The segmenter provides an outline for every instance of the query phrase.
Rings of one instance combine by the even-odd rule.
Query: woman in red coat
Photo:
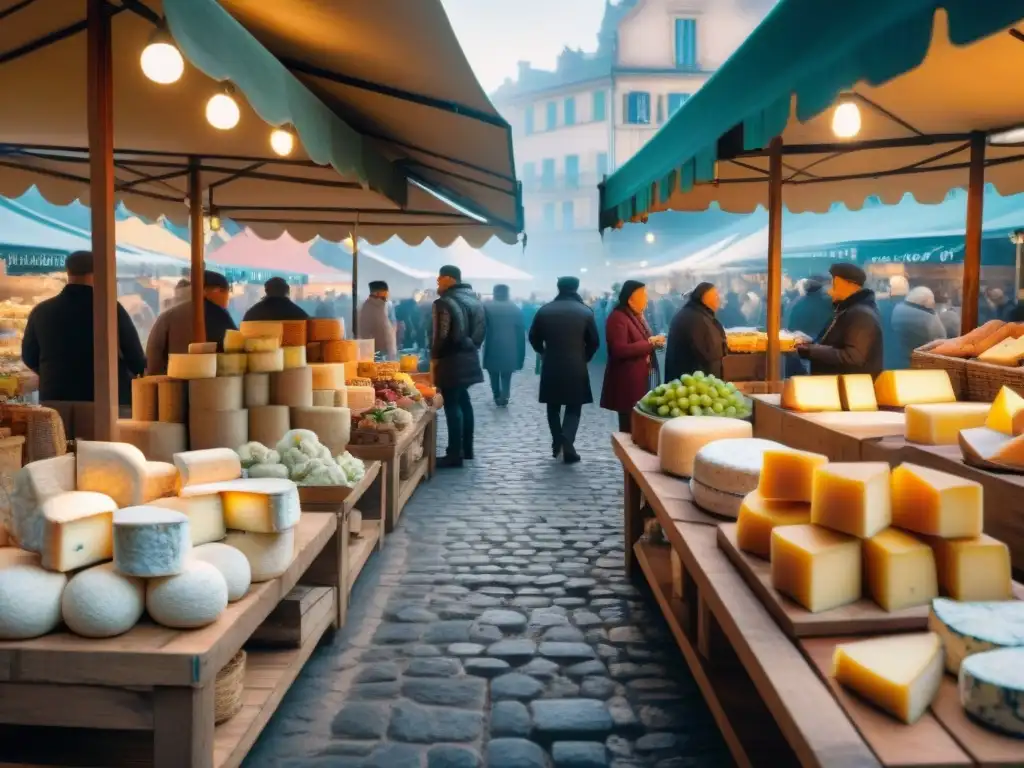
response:
[[[636,404],[650,389],[652,373],[657,374],[657,360],[654,352],[665,344],[665,337],[653,335],[644,317],[648,300],[645,284],[631,280],[625,282],[620,293],[617,306],[609,315],[606,324],[608,361],[605,373],[600,407],[619,413],[619,431],[630,432],[631,414]]]

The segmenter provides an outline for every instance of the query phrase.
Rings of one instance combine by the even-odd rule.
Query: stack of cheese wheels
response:
[[[723,517],[736,518],[745,496],[757,487],[762,473],[763,458],[765,451],[785,448],[780,443],[756,438],[732,438],[712,442],[700,448],[694,459],[690,488],[695,503],[704,510]]]
[[[143,376],[132,380],[132,408],[131,419],[122,419],[117,422],[119,440],[136,446],[147,456],[155,460],[170,461],[172,454],[187,449],[187,382],[162,376]]]
[[[671,419],[662,426],[659,436],[658,455],[662,472],[687,478],[692,475],[695,456],[702,447],[714,441],[729,438],[752,438],[752,425],[747,421],[726,417],[700,417],[687,416]]]

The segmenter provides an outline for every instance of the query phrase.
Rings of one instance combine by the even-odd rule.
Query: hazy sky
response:
[[[526,60],[541,68],[553,68],[557,57],[564,47],[591,49],[596,48],[596,37],[605,4],[604,0],[442,0],[457,36],[478,78],[486,91],[491,92],[508,77],[515,77],[519,60]]]

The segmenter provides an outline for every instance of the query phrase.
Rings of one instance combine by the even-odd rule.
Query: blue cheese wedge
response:
[[[958,674],[964,659],[975,654],[1006,647],[1024,646],[1024,601],[960,602],[944,598],[936,598],[932,602],[928,623],[929,630],[935,632],[941,637],[945,651],[945,667],[950,674]]]
[[[998,649],[976,654],[965,659],[961,667],[959,677],[959,689],[961,703],[969,717],[995,731],[1024,739],[1024,647]]]

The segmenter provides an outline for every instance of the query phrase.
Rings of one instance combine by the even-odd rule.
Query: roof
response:
[[[394,262],[403,263],[410,262],[415,264],[417,269],[426,270],[431,278],[436,277],[440,268],[447,264],[456,266],[461,270],[463,279],[468,282],[475,280],[523,282],[532,280],[533,276],[526,272],[492,257],[462,241],[458,241],[445,249],[440,249],[427,244],[412,250],[396,240],[373,249],[379,256],[390,257]]]
[[[774,137],[781,137],[784,167],[783,202],[790,211],[826,211],[834,201],[856,210],[873,194],[891,205],[910,192],[919,203],[941,203],[949,189],[966,185],[971,135],[980,132],[990,136],[1024,123],[1024,82],[1007,63],[1024,59],[1023,34],[1014,28],[1024,17],[1024,0],[980,3],[970,0],[844,0],[781,0],[733,55],[633,158],[616,171],[602,187],[601,226],[616,226],[660,210],[704,210],[713,201],[729,212],[748,212],[767,201],[767,149]],[[990,145],[986,151],[987,177],[1003,195],[1024,190],[1024,178],[1015,162],[1024,158],[1019,147]],[[855,138],[840,139],[832,132],[833,104],[854,103],[863,123]]]

